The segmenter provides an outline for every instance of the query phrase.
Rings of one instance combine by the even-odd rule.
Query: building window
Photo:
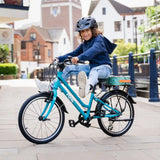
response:
[[[104,22],[97,22],[99,30],[100,29],[103,33],[104,29]]]
[[[130,28],[130,21],[128,19],[127,24],[127,28]]]
[[[140,21],[141,26],[143,23],[144,25],[144,20],[142,18]]]
[[[60,15],[60,6],[56,7],[51,7],[50,10],[50,14],[54,16],[54,17],[58,16],[59,13]]]
[[[121,21],[115,21],[114,24],[115,31],[121,31],[122,30],[121,27],[122,29],[121,22]]]
[[[36,34],[35,33],[31,33],[30,35],[30,39],[31,41],[36,40]]]
[[[58,14],[58,10],[59,9],[55,8],[53,10],[53,15],[56,17]]]
[[[66,44],[66,38],[64,38],[64,44]]]
[[[51,51],[52,50],[48,49],[48,57],[51,57]]]
[[[131,43],[131,39],[128,39],[128,43]]]
[[[27,42],[23,41],[21,43],[21,49],[26,49],[26,43]]]
[[[106,8],[102,8],[102,15],[106,15]]]
[[[134,39],[134,43],[137,43],[137,39],[135,37]]]

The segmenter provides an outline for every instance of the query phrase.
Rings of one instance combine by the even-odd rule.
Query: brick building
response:
[[[33,26],[25,30],[17,30],[16,32],[22,37],[21,48],[21,71],[26,74],[30,73],[35,69],[38,67],[43,67],[48,66],[52,61],[54,56],[55,57],[58,55],[62,55],[71,50],[70,46],[70,42],[66,32],[64,28],[55,28],[49,29]]]
[[[79,43],[77,39],[77,32],[75,32],[76,22],[81,18],[82,14],[82,12],[80,0],[42,0],[41,10],[42,16],[42,27],[47,27],[51,28],[56,27],[63,27],[65,28],[69,38],[71,42],[71,48],[74,49],[78,46]]]

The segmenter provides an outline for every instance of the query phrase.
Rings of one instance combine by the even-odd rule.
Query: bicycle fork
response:
[[[47,118],[53,108],[54,105],[57,97],[57,89],[53,89],[53,92],[50,98],[46,100],[46,104],[45,107],[42,112],[39,118],[39,120],[46,121],[44,120],[49,120]],[[52,97],[53,95],[53,99]]]

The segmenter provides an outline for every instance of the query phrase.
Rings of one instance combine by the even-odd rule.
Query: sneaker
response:
[[[80,71],[82,72],[79,72],[78,77],[79,91],[79,95],[82,99],[83,98],[89,93],[90,85],[87,79],[87,77],[84,71]]]
[[[35,82],[37,86],[37,88],[38,88],[40,92],[44,91],[48,91],[47,92],[51,90],[49,83],[45,81],[43,82],[36,78],[35,77]]]

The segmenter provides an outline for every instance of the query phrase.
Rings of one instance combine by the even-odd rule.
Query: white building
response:
[[[90,7],[89,12],[88,14],[95,18],[97,21],[99,25],[99,29],[100,27],[103,31],[104,36],[105,36],[110,40],[114,42],[119,39],[125,39],[126,44],[127,43],[130,42],[135,44],[137,39],[137,45],[140,45],[141,43],[141,39],[143,35],[139,33],[138,27],[145,21],[146,21],[145,8],[147,7],[131,8],[121,4],[114,0],[92,0],[91,3]]]

